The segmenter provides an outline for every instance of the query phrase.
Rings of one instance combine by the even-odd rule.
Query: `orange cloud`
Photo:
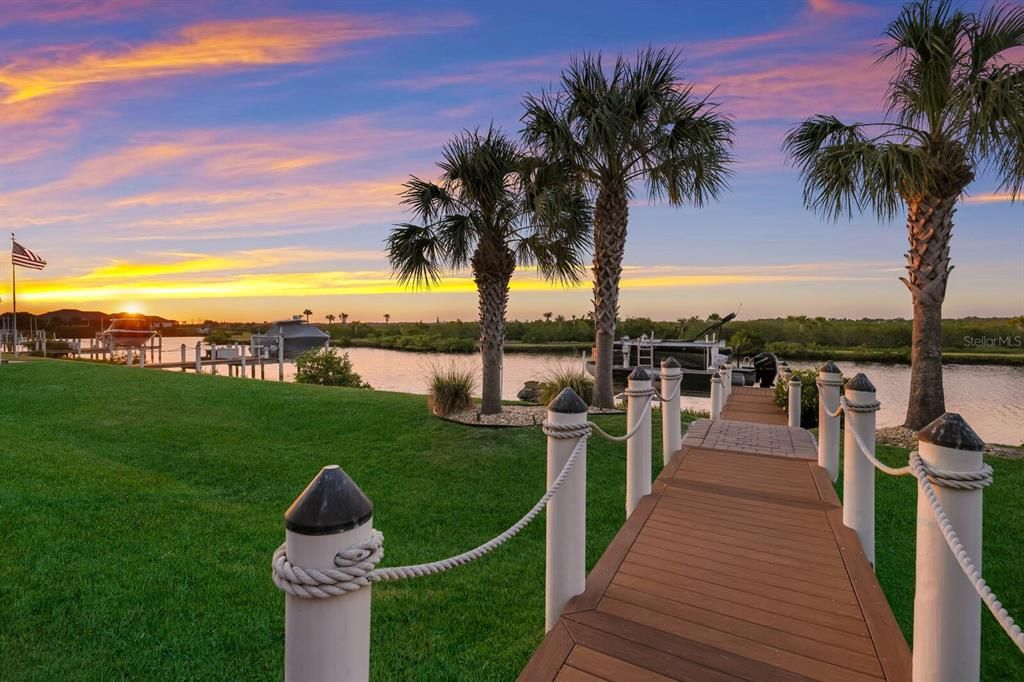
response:
[[[1007,203],[1013,201],[1013,197],[1011,193],[1007,192],[996,192],[992,193],[981,193],[968,196],[963,199],[964,203],[972,204],[976,203],[980,204],[995,203]],[[1024,199],[1024,196],[1016,198],[1019,201]]]
[[[183,28],[171,39],[156,41],[120,50],[101,51],[91,47],[64,47],[39,50],[13,58],[0,68],[0,119],[7,123],[40,119],[55,107],[65,106],[84,88],[105,84],[136,82],[194,73],[212,73],[251,68],[316,61],[348,43],[382,37],[426,32],[466,25],[469,21],[465,16],[448,14],[415,20],[334,15],[205,22]]]

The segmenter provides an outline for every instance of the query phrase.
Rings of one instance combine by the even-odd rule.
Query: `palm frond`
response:
[[[946,109],[954,95],[953,82],[955,70],[962,59],[961,51],[962,37],[968,22],[967,14],[953,10],[951,0],[918,0],[905,5],[898,18],[890,24],[886,32],[893,45],[881,55],[879,61],[897,61],[897,72],[891,82],[888,95],[890,116],[904,125],[919,127],[927,125],[936,133],[941,130]]]
[[[966,33],[969,39],[970,73],[976,77],[985,74],[989,69],[999,66],[998,62],[1006,51],[1024,46],[1024,5],[1012,5],[1004,3],[998,3],[991,6],[981,16],[971,15],[966,26]]]
[[[400,195],[400,204],[407,207],[419,220],[425,223],[429,223],[452,206],[454,200],[445,188],[437,184],[423,180],[415,176],[410,176],[409,180],[404,183]]]
[[[395,226],[385,241],[385,248],[391,265],[396,278],[402,285],[427,288],[437,283],[440,279],[444,257],[441,248],[442,242],[430,227],[408,223],[403,223]]]
[[[571,164],[573,177],[585,183],[591,196],[604,184],[624,186],[631,196],[633,180],[645,180],[652,198],[667,197],[671,203],[691,201],[701,204],[721,193],[727,185],[734,128],[727,117],[717,112],[714,104],[693,94],[693,86],[683,81],[678,72],[682,62],[679,51],[647,48],[630,61],[619,55],[609,72],[604,68],[600,54],[575,56],[563,73],[560,94],[542,93],[540,97],[526,96],[523,135],[531,149],[541,152],[548,158]]]
[[[833,116],[815,116],[790,131],[784,142],[784,149],[799,171],[804,184],[804,203],[822,216],[834,220],[844,215],[851,216],[855,210],[870,210],[882,220],[890,219],[898,213],[902,205],[902,193],[918,190],[928,181],[928,169],[924,154],[919,147],[869,138],[865,134],[863,124],[845,124]]]

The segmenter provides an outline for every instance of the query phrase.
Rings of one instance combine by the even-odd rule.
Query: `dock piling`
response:
[[[710,396],[711,405],[710,410],[710,419],[715,420],[720,419],[722,407],[724,402],[722,393],[723,389],[723,382],[720,372],[716,370],[710,381],[711,385]]]
[[[282,333],[278,338],[278,354],[279,376],[279,381],[284,381],[284,337]]]
[[[677,360],[673,356],[661,362],[660,376],[662,403],[661,407],[663,456],[663,465],[667,466],[675,453],[680,450],[682,441],[681,426],[680,393],[682,378],[682,370]]]
[[[794,374],[790,379],[788,385],[788,426],[798,428],[801,426],[801,402],[802,384],[798,376]]]
[[[626,488],[626,500],[625,505],[627,518],[632,513],[642,498],[651,492],[651,412],[649,404],[653,397],[653,392],[650,373],[644,367],[636,367],[628,377],[626,393],[628,401],[627,412],[627,428],[629,432],[636,431],[627,441]]]
[[[981,639],[981,600],[949,547],[925,493],[919,485],[918,490],[916,555],[916,585],[914,594],[913,679],[918,682],[975,682],[979,679]],[[958,413],[945,413],[918,433],[920,459],[928,468],[953,474],[974,474],[974,482],[966,482],[930,476],[932,490],[945,512],[947,521],[956,532],[967,556],[973,560],[980,577],[982,554],[982,522],[983,488],[991,482],[983,458],[984,443]]]
[[[819,416],[818,465],[825,469],[833,483],[838,477],[839,449],[840,415],[836,413],[841,403],[842,375],[837,365],[832,361],[827,361],[818,371]]]
[[[569,600],[584,591],[586,582],[586,445],[584,444],[571,472],[567,476],[557,494],[547,503],[546,519],[545,630],[549,631],[553,627]],[[583,426],[587,423],[587,406],[571,388],[566,388],[548,405],[547,424]],[[564,468],[578,442],[576,438],[559,438],[549,433],[547,440],[547,485],[551,486]]]
[[[201,374],[202,370],[202,342],[197,340],[195,348],[195,370],[197,374]]]
[[[876,414],[879,405],[875,398],[875,388],[863,373],[858,373],[847,384],[845,389],[846,405],[846,427],[844,433],[844,467],[843,524],[856,531],[868,561],[874,566],[875,562],[875,467],[862,451],[858,441],[864,442],[864,447],[874,456],[875,444]]]
[[[361,682],[369,679],[372,582],[352,591],[344,591],[328,598],[303,598],[288,592],[285,599],[285,681],[292,682],[315,680],[326,682]],[[373,504],[344,471],[334,464],[323,468],[317,476],[296,499],[285,514],[286,541],[285,548],[287,559],[292,565],[303,569],[337,570],[336,557],[371,540]]]

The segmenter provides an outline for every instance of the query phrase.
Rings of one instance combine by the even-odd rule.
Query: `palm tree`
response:
[[[881,220],[889,220],[905,209],[910,247],[906,255],[907,277],[900,278],[910,291],[914,313],[911,360],[911,386],[905,426],[917,430],[945,412],[941,358],[941,311],[951,268],[949,254],[955,208],[980,167],[992,169],[1013,201],[1019,197],[1024,183],[1024,65],[1008,61],[1007,51],[1024,45],[1024,6],[996,5],[979,15],[952,10],[949,0],[908,3],[886,32],[891,45],[879,58],[897,67],[887,90],[888,112],[881,123],[844,123],[834,116],[820,115],[808,119],[790,132],[783,145],[802,175],[805,205],[833,221],[856,210],[870,210]]]
[[[333,324],[333,323],[336,318],[333,314],[328,314],[324,317],[328,322],[329,326]]]
[[[634,63],[619,56],[608,74],[599,54],[574,58],[561,77],[561,91],[525,97],[524,136],[527,144],[572,169],[574,179],[594,197],[594,221],[593,296],[596,334],[595,405],[613,407],[612,356],[623,258],[627,233],[629,203],[636,182],[644,182],[651,200],[665,198],[674,206],[689,202],[699,207],[720,194],[727,184],[733,137],[733,124],[706,99],[694,95],[693,86],[681,80],[679,52],[649,49],[639,53]]]
[[[343,312],[339,315],[341,322],[342,325],[346,324],[349,316],[348,314]]]
[[[585,197],[566,188],[563,169],[550,162],[525,155],[514,141],[492,127],[486,131],[464,131],[443,148],[440,180],[435,183],[412,177],[405,184],[401,199],[419,222],[396,225],[385,244],[398,281],[414,286],[429,286],[438,282],[444,270],[471,269],[478,295],[482,365],[482,414],[501,412],[501,372],[510,280],[518,264],[536,266],[540,274],[553,281],[570,282],[578,280],[582,267],[582,255],[589,246],[590,215]]]
[[[383,318],[385,322],[386,326],[389,322],[391,317],[390,314],[385,313],[383,316]]]
[[[553,313],[551,312],[546,312],[542,314],[542,315],[546,322],[550,322],[553,315]]]
[[[313,313],[313,311],[307,308],[303,311],[303,315],[305,315],[307,323],[309,322],[309,318]]]

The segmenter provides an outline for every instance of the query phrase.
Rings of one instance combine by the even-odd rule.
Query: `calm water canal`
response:
[[[974,365],[946,365],[944,375],[947,409],[961,414],[986,441],[1019,446],[1024,440],[1024,368],[1018,367]],[[453,362],[476,370],[480,364],[477,356],[450,354],[429,354],[365,348],[346,349],[357,372],[377,390],[426,394],[426,376],[432,364]],[[845,377],[864,372],[876,387],[882,408],[878,415],[879,427],[902,424],[909,392],[909,366],[873,363],[839,362]],[[579,357],[550,354],[508,354],[505,359],[503,389],[504,398],[513,400],[525,381],[540,378],[551,368],[561,366],[580,367]],[[181,343],[187,344],[187,360],[193,361],[196,338],[165,338],[164,342],[164,360],[169,361],[179,360]],[[683,407],[708,410],[709,399],[683,397]],[[791,366],[802,369],[818,366],[821,362],[794,361]],[[286,381],[294,378],[294,366],[288,363],[285,368]],[[266,370],[267,379],[277,379],[277,368],[268,366]]]

